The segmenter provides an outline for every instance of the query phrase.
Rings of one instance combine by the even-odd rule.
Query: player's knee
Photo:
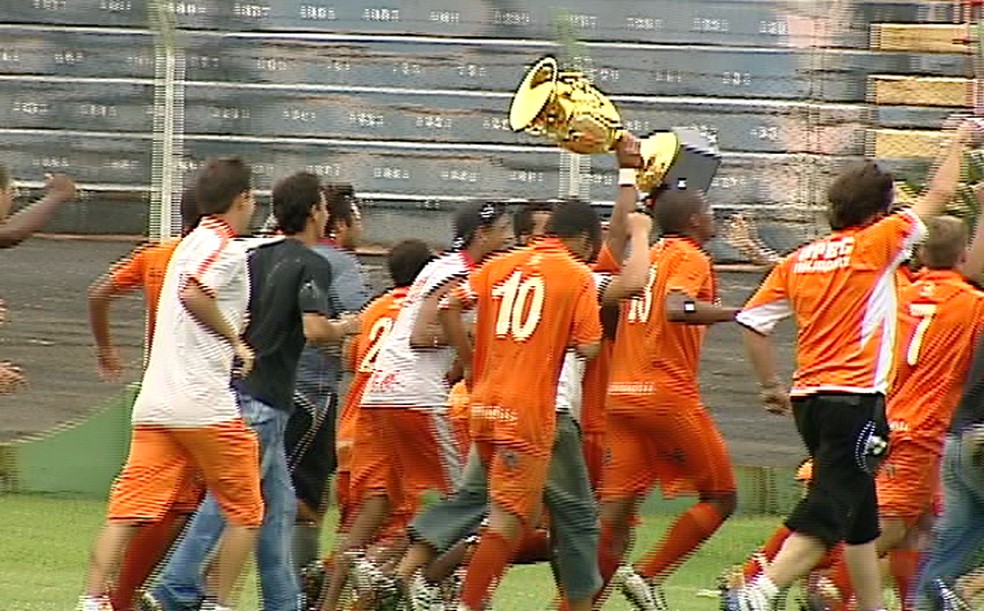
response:
[[[737,492],[727,492],[725,493],[718,493],[706,496],[702,496],[701,500],[710,504],[716,509],[722,519],[725,520],[731,517],[737,509]]]

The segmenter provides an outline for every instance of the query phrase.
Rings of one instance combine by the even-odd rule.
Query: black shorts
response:
[[[337,395],[332,395],[323,414],[317,415],[310,409],[306,409],[295,402],[295,408],[287,424],[285,435],[285,448],[294,488],[297,499],[313,510],[321,512],[325,509],[327,502],[327,485],[330,477],[337,467],[337,460],[335,444],[335,431],[337,404]]]
[[[880,534],[875,478],[877,467],[887,454],[887,446],[877,442],[880,438],[887,445],[889,435],[883,395],[839,394],[826,393],[793,400],[793,410],[797,428],[814,462],[813,476],[807,495],[802,499],[786,522],[790,530],[816,537],[830,547],[842,541],[850,545],[865,544],[877,539]]]

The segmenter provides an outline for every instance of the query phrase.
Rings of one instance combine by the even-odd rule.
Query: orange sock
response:
[[[792,534],[792,531],[783,525],[778,528],[763,546],[761,553],[769,563],[772,561],[778,553],[786,539]],[[749,558],[742,569],[746,580],[750,580],[760,573],[760,564],[753,558]]]
[[[847,604],[853,596],[853,589],[848,567],[843,555],[843,548],[840,545],[832,550],[831,555],[832,555],[830,568],[828,577],[840,594],[841,609],[845,609]]]
[[[551,544],[548,531],[543,529],[535,529],[524,536],[513,559],[513,564],[530,564],[549,560],[551,557]]]
[[[149,524],[139,529],[127,548],[116,585],[111,597],[113,608],[119,611],[132,611],[135,594],[149,578],[157,566],[163,559],[182,530],[189,516],[186,512],[179,513],[170,511],[158,522]]]
[[[674,570],[698,547],[720,527],[724,519],[715,506],[705,501],[696,504],[678,518],[658,548],[647,553],[637,568],[640,574],[647,578],[656,577],[665,577]]]
[[[476,550],[468,566],[463,586],[461,601],[467,608],[476,611],[483,609],[484,602],[491,598],[495,587],[507,567],[513,555],[514,545],[498,532],[485,530],[482,534]]]
[[[897,550],[890,552],[890,563],[891,573],[902,604],[903,611],[912,611],[913,607],[910,594],[914,579],[918,570],[919,558],[919,552],[915,550]]]
[[[839,558],[842,557],[843,551],[843,543],[838,543],[835,547],[829,550],[820,560],[814,570],[829,570]]]

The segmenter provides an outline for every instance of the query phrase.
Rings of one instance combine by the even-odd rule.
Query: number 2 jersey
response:
[[[394,325],[408,291],[408,287],[400,287],[391,290],[378,297],[367,306],[362,314],[362,330],[350,350],[350,369],[354,372],[339,420],[337,435],[338,446],[350,445],[354,439],[354,430],[358,415],[358,409],[373,370],[373,366],[382,344]]]

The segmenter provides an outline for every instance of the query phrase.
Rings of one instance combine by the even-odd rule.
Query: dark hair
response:
[[[521,236],[531,234],[534,228],[534,215],[537,213],[551,213],[556,202],[549,200],[534,200],[525,203],[518,207],[513,213],[513,227],[514,233],[517,238]]]
[[[407,239],[397,244],[390,249],[387,258],[387,265],[390,276],[396,287],[406,287],[412,285],[415,279],[422,269],[435,257],[427,243],[417,239]]]
[[[459,208],[454,218],[454,238],[451,247],[456,250],[467,248],[474,238],[477,231],[482,228],[494,225],[507,211],[506,206],[502,203],[490,201],[485,202],[480,201],[468,203]]]
[[[8,189],[10,184],[10,176],[9,171],[6,165],[0,163],[0,191],[4,191]]]
[[[591,205],[585,202],[577,200],[568,200],[560,203],[555,207],[550,219],[547,224],[547,233],[560,238],[574,238],[586,233],[591,243],[600,244],[601,240],[601,224],[597,213]]]
[[[279,230],[287,235],[294,235],[303,231],[312,210],[321,203],[322,191],[320,180],[315,174],[307,172],[298,172],[277,182],[272,191],[272,209]]]
[[[353,223],[353,213],[352,204],[356,201],[354,190],[351,184],[345,183],[328,183],[323,186],[328,212],[328,216],[325,229],[326,233],[330,233],[337,227],[343,224],[349,226]]]
[[[700,190],[667,189],[658,192],[652,209],[654,220],[662,234],[685,234],[690,228],[690,223],[693,216],[699,213],[708,205]]]
[[[839,230],[862,225],[878,215],[887,212],[892,205],[894,181],[892,174],[882,169],[874,162],[867,160],[851,165],[838,176],[830,186],[827,193],[828,203],[828,220],[832,229]]]
[[[251,168],[238,158],[219,158],[207,161],[197,178],[195,186],[199,209],[203,215],[222,214],[229,210],[234,200],[242,194],[251,190],[252,176]]]
[[[183,232],[188,232],[196,228],[200,220],[203,216],[200,211],[196,195],[196,189],[193,187],[188,187],[183,191],[180,203],[180,211]]]

